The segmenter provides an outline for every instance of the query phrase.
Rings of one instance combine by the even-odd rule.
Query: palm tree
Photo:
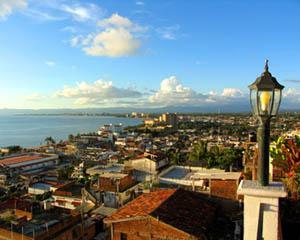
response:
[[[193,150],[190,154],[189,156],[189,160],[195,162],[202,162],[202,166],[203,165],[205,161],[203,161],[207,153],[207,142],[205,141],[199,141],[194,145],[194,149]]]
[[[50,136],[46,137],[44,141],[45,141],[48,146],[51,145],[55,144],[55,140],[51,137],[53,136]]]

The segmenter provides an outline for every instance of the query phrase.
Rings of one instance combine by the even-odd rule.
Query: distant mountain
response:
[[[116,107],[112,108],[85,108],[71,109],[67,108],[63,109],[40,109],[36,110],[32,109],[0,109],[0,115],[25,114],[61,114],[84,113],[97,114],[106,113],[110,114],[138,112],[151,113],[175,112],[182,113],[235,113],[250,112],[251,110],[249,104],[240,103],[240,104],[217,106],[207,105],[209,106],[170,106],[158,108],[133,108],[135,107],[129,108]],[[286,111],[300,111],[300,107],[296,108],[281,108],[281,111],[285,112]]]

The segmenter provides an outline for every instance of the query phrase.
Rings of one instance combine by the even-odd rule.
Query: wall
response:
[[[156,162],[151,160],[147,158],[143,158],[139,159],[135,159],[130,161],[132,167],[135,169],[148,172],[155,173],[156,173],[157,166]]]
[[[226,180],[216,179],[212,179],[210,185],[211,192],[210,192],[212,196],[215,196],[233,200],[237,199],[237,195],[238,181],[236,180]]]
[[[18,217],[23,217],[25,216],[27,220],[31,220],[32,218],[32,213],[27,211],[23,211],[18,209],[15,210],[15,215]]]
[[[60,222],[59,224],[55,225],[49,229],[48,233],[45,233],[41,235],[35,237],[36,240],[77,240],[81,239],[82,233],[82,229],[81,224],[80,217],[79,215],[64,221]],[[17,240],[34,240],[32,239],[34,238],[23,235],[23,239],[21,234],[15,233],[11,234],[11,232],[5,229],[1,228],[0,229],[0,240],[5,239],[10,239]],[[87,222],[86,222],[84,230],[86,238],[84,239],[88,240],[92,240],[95,235],[96,231],[95,225],[95,222],[91,221]]]
[[[117,182],[115,181],[111,178],[99,177],[99,189],[100,191],[104,191],[117,192]],[[125,190],[131,186],[135,184],[134,178],[133,177],[128,175],[120,179],[119,186],[119,192],[121,192]]]
[[[115,223],[113,225],[114,232],[112,240],[120,240],[121,233],[127,234],[127,240],[146,240],[150,239],[155,240],[162,239],[183,240],[187,240],[198,239],[188,234],[170,226],[151,217],[147,219],[143,220],[138,220],[126,221]]]
[[[0,229],[0,238],[1,240],[4,239],[22,240],[33,240],[33,238],[25,236],[24,235],[22,239],[22,234],[15,233],[11,234],[11,232],[5,229],[1,228]]]
[[[139,185],[137,184],[130,188],[125,191],[117,193],[113,192],[104,192],[103,195],[104,205],[107,207],[119,208],[119,207],[124,205],[126,203],[132,198],[132,194],[138,191],[138,187]]]
[[[73,210],[79,206],[77,205],[81,205],[82,201],[82,199],[80,198],[70,197],[66,197],[53,195],[54,201],[51,205],[58,207],[69,209]]]
[[[262,239],[271,240],[278,240],[282,238],[279,234],[279,201],[277,197],[273,197],[251,196],[245,195],[244,198],[244,240],[257,240],[257,234],[259,226],[259,218],[260,206],[262,206],[263,215],[262,224]]]

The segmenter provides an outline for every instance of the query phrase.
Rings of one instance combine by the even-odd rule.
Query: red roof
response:
[[[3,159],[5,160],[0,160],[0,164],[5,165],[10,165],[26,162],[30,161],[37,160],[45,158],[45,156],[41,155],[20,155],[22,156],[10,157]]]
[[[105,219],[107,221],[112,221],[127,218],[146,216],[148,215],[164,202],[167,199],[177,190],[174,189],[169,189],[165,190],[159,190],[154,192],[148,193],[146,193],[140,196],[129,203],[110,216]]]
[[[216,208],[215,204],[206,196],[200,193],[178,189],[166,189],[144,194],[127,204],[109,217],[105,218],[104,222],[108,223],[113,222],[117,222],[121,220],[132,220],[129,218],[140,217],[152,217],[167,224],[192,235],[201,238],[206,234],[214,219]]]

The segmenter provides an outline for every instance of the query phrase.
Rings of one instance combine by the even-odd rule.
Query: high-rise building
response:
[[[175,113],[165,113],[160,117],[160,121],[168,125],[171,125],[173,127],[177,127],[178,122],[177,118],[177,114]]]

